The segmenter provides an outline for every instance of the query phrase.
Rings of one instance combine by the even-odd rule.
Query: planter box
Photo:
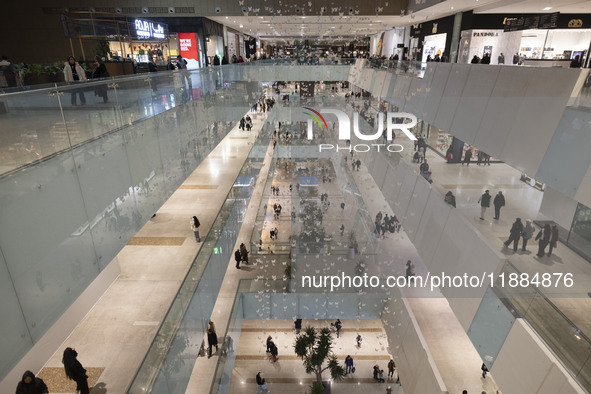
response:
[[[64,77],[63,73],[58,73],[54,75],[46,74],[41,74],[37,75],[31,74],[24,76],[24,84],[27,85],[50,84],[58,82],[64,82]]]

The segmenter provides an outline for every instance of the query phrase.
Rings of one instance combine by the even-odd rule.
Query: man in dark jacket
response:
[[[500,216],[500,211],[501,207],[505,206],[505,201],[504,196],[500,190],[497,195],[495,197],[493,203],[495,210],[495,215],[494,219],[498,220]]]
[[[240,268],[241,255],[240,250],[237,249],[235,252],[235,253],[236,267],[237,269],[241,269]]]
[[[510,230],[510,236],[508,240],[504,243],[504,246],[507,247],[512,243],[510,242],[514,242],[513,250],[516,252],[518,248],[519,239],[520,239],[523,229],[523,225],[520,218],[517,218],[513,224]]]
[[[490,207],[491,194],[490,196],[489,191],[490,190],[486,190],[484,194],[479,198],[478,203],[480,203],[481,207],[481,214],[480,219],[484,221],[484,216],[486,209],[486,208]]]

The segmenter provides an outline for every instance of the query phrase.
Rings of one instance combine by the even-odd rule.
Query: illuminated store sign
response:
[[[137,19],[134,21],[137,36],[143,38],[154,38],[165,39],[165,34],[164,28],[161,24],[157,24],[148,21]]]

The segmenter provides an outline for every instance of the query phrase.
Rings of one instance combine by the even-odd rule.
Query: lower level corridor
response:
[[[75,348],[84,367],[99,372],[89,384],[95,387],[92,393],[123,393],[128,388],[195,257],[204,243],[197,242],[190,225],[190,217],[197,216],[201,224],[199,230],[202,242],[204,241],[242,167],[263,124],[263,117],[253,118],[253,130],[249,132],[239,130],[237,123],[234,128],[136,235],[111,264],[117,264],[121,271],[120,275],[47,363],[40,373],[41,377],[53,377],[46,380],[51,392],[74,393],[75,384],[65,378],[61,361],[63,350],[67,347]]]

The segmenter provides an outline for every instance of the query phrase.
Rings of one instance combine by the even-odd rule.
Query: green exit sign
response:
[[[214,247],[213,253],[216,254],[222,254],[223,252],[222,247]]]

